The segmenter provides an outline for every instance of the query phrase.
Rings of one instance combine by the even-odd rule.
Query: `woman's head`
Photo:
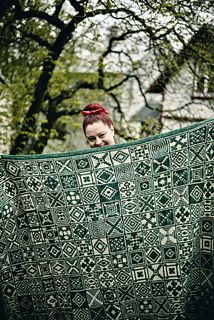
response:
[[[109,116],[107,111],[101,105],[97,103],[92,103],[94,104],[89,104],[83,109],[82,113],[84,117],[83,124],[83,130],[87,139],[88,142],[91,147],[98,147],[106,145],[111,145],[115,144],[114,137],[114,130],[113,123]]]

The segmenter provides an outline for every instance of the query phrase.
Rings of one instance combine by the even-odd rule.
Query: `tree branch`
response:
[[[125,82],[131,78],[136,77],[133,75],[126,75],[125,78],[118,82],[117,84],[113,85],[106,89],[107,93],[109,91],[112,91],[124,84]]]
[[[84,14],[84,6],[81,4],[84,4],[85,1],[79,1],[73,0],[69,0],[70,3],[73,8],[78,12]],[[87,0],[86,2],[88,2]]]
[[[22,30],[18,29],[19,32],[27,38],[29,38],[37,42],[40,46],[45,47],[49,50],[51,51],[52,49],[52,45],[47,41],[43,39],[39,36],[33,33],[29,33]],[[13,28],[16,29],[17,31],[17,28]]]
[[[53,15],[54,17],[58,17],[63,5],[65,2],[65,0],[61,0],[57,2],[55,8],[54,14]]]
[[[30,11],[17,11],[14,17],[14,20],[18,20],[27,19],[37,18],[43,20],[44,20],[50,24],[62,30],[65,26],[64,22],[59,19],[55,16],[51,16],[45,12],[33,10],[28,10]]]
[[[41,124],[41,129],[37,138],[33,145],[31,145],[31,150],[38,154],[42,153],[50,138],[51,133],[51,129],[54,128],[55,125],[58,119],[62,116],[71,116],[76,115],[80,113],[80,110],[61,110],[57,112],[58,99],[50,99],[48,105],[48,113],[47,111],[46,121],[43,121],[42,126]]]
[[[193,123],[202,121],[206,119],[207,118],[197,117],[182,116],[172,115],[174,116],[164,115],[164,118],[169,120],[173,120],[181,122],[191,122]]]
[[[0,19],[2,19],[6,12],[15,5],[16,9],[18,10],[19,7],[20,9],[20,5],[18,1],[16,0],[1,0],[0,5]]]

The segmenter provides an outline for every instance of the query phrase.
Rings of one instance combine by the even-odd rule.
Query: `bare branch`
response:
[[[164,118],[170,120],[172,120],[180,122],[193,122],[191,123],[199,122],[205,120],[207,119],[205,118],[199,117],[195,116],[197,117],[185,116],[179,116],[175,115],[171,116],[167,115],[164,115]]]
[[[126,75],[125,78],[118,82],[117,84],[113,85],[106,89],[107,93],[109,91],[112,91],[116,89],[122,85],[131,78],[136,77],[133,75]]]
[[[117,108],[116,108],[118,112],[122,115],[123,115],[123,111],[122,110],[121,105],[115,94],[113,92],[109,92],[109,97],[110,95],[116,104]]]

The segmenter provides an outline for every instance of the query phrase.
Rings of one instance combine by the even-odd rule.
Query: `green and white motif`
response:
[[[214,128],[214,120],[208,120],[189,127],[137,141],[103,148],[83,150],[64,154],[29,156],[0,156],[0,284],[5,315],[0,319],[15,320],[153,320],[212,320],[214,312],[214,276],[213,272],[214,228],[213,184],[214,182],[213,167],[214,150],[213,146]]]

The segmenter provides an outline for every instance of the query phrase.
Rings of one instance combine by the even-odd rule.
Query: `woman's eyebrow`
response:
[[[107,131],[103,131],[99,132],[95,135],[86,136],[89,138],[90,137],[100,136],[99,135],[107,133],[105,132]]]
[[[105,134],[104,130],[103,132],[100,132],[95,135],[87,136],[89,137],[93,137],[98,136],[102,134]]]

